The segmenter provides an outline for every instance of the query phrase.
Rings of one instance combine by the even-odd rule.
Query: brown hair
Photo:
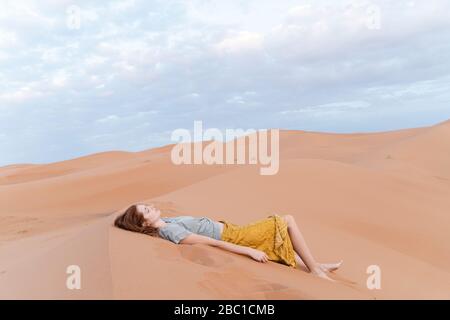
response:
[[[132,205],[122,214],[118,216],[115,220],[114,225],[117,227],[127,230],[141,233],[156,237],[159,237],[158,228],[150,226],[145,226],[143,225],[145,221],[144,216],[137,209],[137,205]]]

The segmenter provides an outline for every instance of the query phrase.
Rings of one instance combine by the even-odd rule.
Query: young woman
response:
[[[205,244],[221,248],[239,254],[246,255],[259,262],[266,262],[270,260],[296,268],[298,266],[322,278],[332,280],[325,274],[339,268],[343,262],[326,264],[316,262],[309,249],[294,219],[291,215],[280,216],[276,214],[249,224],[241,226],[223,220],[215,221],[206,217],[181,216],[173,217],[161,217],[161,212],[152,205],[138,204],[131,206],[122,214],[115,219],[115,226],[124,229],[166,239],[177,244]]]

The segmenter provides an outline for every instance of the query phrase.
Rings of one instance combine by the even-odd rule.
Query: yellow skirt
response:
[[[257,249],[265,252],[269,258],[269,260],[287,265],[296,268],[295,253],[287,228],[287,224],[281,216],[276,214],[243,226],[241,226],[222,220],[220,222],[224,223],[224,227],[221,239],[228,242]]]

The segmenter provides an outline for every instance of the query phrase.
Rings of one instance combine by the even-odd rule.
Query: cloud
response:
[[[302,114],[310,114],[324,116],[324,115],[337,114],[346,112],[351,111],[365,109],[370,107],[370,103],[363,101],[347,101],[345,102],[335,102],[318,105],[307,106],[300,108],[292,110],[285,110],[280,112],[280,114],[290,116]]]
[[[256,50],[260,50],[263,46],[263,41],[264,39],[262,35],[257,33],[245,31],[241,31],[234,35],[228,37],[220,41],[215,47],[220,53],[237,54],[242,53],[248,51]]]
[[[0,30],[0,48],[14,47],[17,43],[18,41],[15,33],[7,31]]]
[[[52,84],[57,87],[65,87],[69,79],[69,76],[67,71],[63,69],[60,69],[55,72],[52,77]]]
[[[206,126],[221,128],[284,128],[334,131],[379,130],[429,124],[450,117],[448,86],[450,65],[450,3],[444,0],[416,1],[361,0],[341,2],[321,0],[300,3],[296,0],[271,1],[273,0],[223,1],[132,0],[107,2],[78,1],[80,28],[70,28],[68,10],[74,1],[36,0],[13,1],[5,0],[0,13],[0,127],[9,136],[0,140],[0,165],[18,162],[47,162],[110,149],[136,150],[169,143],[171,129],[191,127],[194,120],[203,120]]]
[[[120,118],[119,116],[115,115],[109,115],[105,117],[100,119],[96,120],[96,122],[101,123],[109,123],[118,121]]]
[[[115,1],[110,4],[110,9],[113,11],[117,12],[121,12],[127,10],[136,6],[136,1],[134,0],[121,0],[119,1]]]
[[[33,88],[33,84],[29,86],[23,86],[8,92],[0,93],[0,103],[7,104],[14,104],[21,103],[26,101],[30,101],[31,99],[38,98],[44,94],[40,91]]]
[[[387,99],[385,100],[394,99],[408,98],[421,97],[437,96],[444,95],[450,97],[450,93],[448,89],[450,86],[450,77],[444,77],[438,79],[421,81],[415,82],[405,85],[399,86],[397,85],[368,88],[365,92],[372,94],[376,94],[382,99]]]

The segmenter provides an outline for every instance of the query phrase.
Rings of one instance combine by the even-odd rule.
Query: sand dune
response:
[[[378,133],[338,134],[284,130],[280,134],[280,170],[276,176],[260,176],[257,165],[175,166],[170,161],[171,145],[138,153],[108,152],[55,163],[40,165],[25,164],[0,168],[0,299],[29,298],[94,299],[98,298],[177,299],[391,299],[400,298],[413,299],[450,299],[450,121],[429,127]],[[242,224],[276,213],[294,215],[319,261],[344,260],[344,266],[332,276],[337,282],[331,283],[276,263],[261,264],[248,258],[203,245],[176,245],[167,241],[117,229],[111,226],[114,217],[131,203],[140,201],[157,204],[165,215],[203,215]],[[73,264],[80,265],[82,272],[82,290],[67,290],[66,285],[66,267]],[[369,290],[366,285],[368,265],[378,265],[381,269],[381,290]]]

